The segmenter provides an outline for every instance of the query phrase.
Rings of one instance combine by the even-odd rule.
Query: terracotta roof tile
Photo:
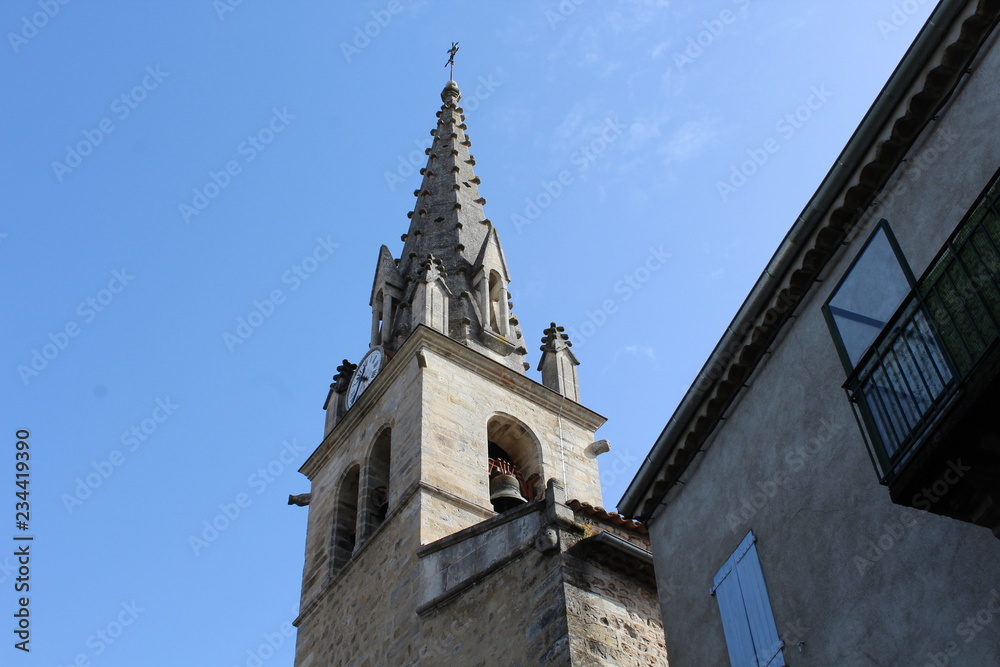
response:
[[[613,512],[609,512],[602,507],[597,507],[585,502],[574,499],[567,502],[567,506],[576,511],[581,511],[586,514],[597,518],[613,525],[637,532],[643,535],[648,535],[648,530],[642,522],[635,520],[629,519],[619,514]]]

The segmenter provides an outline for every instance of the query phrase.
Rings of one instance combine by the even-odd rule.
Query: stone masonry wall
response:
[[[570,646],[574,666],[615,665],[634,667],[666,667],[667,653],[656,593],[640,586],[620,574],[567,555],[567,580],[565,589]]]
[[[416,560],[417,536],[411,525],[417,520],[418,503],[414,495],[395,515],[390,517],[313,602],[314,606],[303,608],[298,624],[298,640],[295,667],[330,667],[342,665],[406,665],[405,658],[415,650],[416,620],[412,610],[416,607],[420,585]]]
[[[456,363],[425,350],[426,363],[423,386],[421,473],[424,481],[479,506],[480,511],[452,504],[447,512],[456,527],[438,525],[433,517],[423,517],[422,542],[426,544],[478,522],[484,518],[482,510],[490,511],[487,465],[487,422],[496,414],[508,415],[523,423],[539,441],[542,458],[542,479],[556,478],[562,481],[569,495],[597,505],[602,504],[597,461],[584,455],[584,450],[594,439],[594,430],[589,430],[510,390],[504,383],[503,375],[509,371],[498,368],[499,379],[486,378],[471,372],[456,372]]]
[[[570,665],[560,560],[531,549],[522,556],[483,578],[455,599],[426,614],[421,620],[421,644],[415,664],[430,667],[449,665],[476,666],[531,667],[538,665]]]

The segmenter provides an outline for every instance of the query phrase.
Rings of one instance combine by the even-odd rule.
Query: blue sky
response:
[[[291,665],[303,552],[306,509],[286,506],[287,495],[309,490],[297,469],[321,438],[326,390],[340,359],[358,360],[368,346],[370,285],[380,244],[398,253],[447,72],[443,67],[451,40],[461,42],[456,70],[488,214],[499,231],[511,273],[514,310],[530,342],[553,320],[568,329],[579,359],[582,402],[610,419],[598,434],[613,443],[601,460],[605,506],[614,504],[781,239],[820,182],[929,14],[933,2],[884,0],[506,1],[385,0],[352,2],[6,0],[0,10],[5,43],[0,61],[6,89],[0,267],[4,312],[0,376],[6,521],[0,540],[13,546],[16,431],[30,430],[31,653],[13,649],[14,558],[0,555],[0,663],[34,665]]]

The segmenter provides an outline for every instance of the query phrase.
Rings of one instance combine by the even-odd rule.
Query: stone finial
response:
[[[539,348],[544,352],[557,352],[573,345],[569,340],[569,336],[564,333],[565,328],[561,326],[557,326],[553,321],[549,327],[543,331],[544,336],[540,341],[544,344]]]
[[[336,393],[342,393],[346,391],[352,376],[357,368],[357,365],[350,362],[345,358],[341,365],[337,367],[337,373],[333,378],[334,381],[331,387]]]
[[[433,282],[439,278],[443,279],[447,277],[447,273],[444,267],[443,262],[440,258],[436,258],[433,254],[428,253],[425,259],[421,260],[420,264],[419,279],[425,282]]]
[[[542,374],[542,384],[552,390],[574,401],[579,402],[579,394],[578,379],[576,367],[579,363],[570,348],[572,344],[568,339],[568,335],[564,333],[564,328],[559,326],[552,322],[550,327],[544,330],[541,348],[543,354],[538,367]]]
[[[352,375],[356,368],[356,364],[351,364],[348,360],[344,359],[342,364],[337,369],[338,373],[334,375],[323,409],[327,410],[335,394],[341,394],[346,391]]]
[[[461,97],[461,93],[456,82],[450,79],[447,83],[441,94],[442,103],[448,104],[450,102],[457,104]]]
[[[352,376],[358,366],[344,359],[341,365],[337,367],[337,372],[334,376],[323,408],[326,412],[324,432],[324,437],[329,434],[346,411],[345,402],[346,393]]]

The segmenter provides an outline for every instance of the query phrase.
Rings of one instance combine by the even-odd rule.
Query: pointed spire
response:
[[[564,332],[564,327],[558,326],[553,321],[550,327],[544,330],[541,348],[543,353],[537,369],[542,372],[542,382],[545,386],[570,399],[579,403],[579,395],[578,378],[576,368],[579,362],[571,350],[572,343]]]
[[[394,320],[394,327],[389,336],[381,336],[384,346],[389,341],[390,348],[401,344],[416,325],[434,313],[433,321],[446,327],[443,333],[488,355],[512,369],[522,373],[529,367],[525,360],[526,350],[519,325],[510,310],[508,286],[510,278],[497,234],[484,211],[486,200],[479,192],[480,179],[474,173],[475,159],[470,152],[471,141],[466,133],[465,117],[460,106],[461,92],[456,82],[451,79],[444,87],[432,146],[426,151],[428,158],[420,187],[414,192],[416,198],[398,265],[398,274],[404,285],[400,306],[411,314]],[[440,317],[436,309],[420,315],[412,308],[417,283],[431,284],[440,278],[448,292],[439,294],[446,303],[448,317]],[[428,271],[434,271],[433,278],[428,279]]]
[[[457,272],[462,266],[471,266],[490,228],[483,207],[485,200],[480,194],[478,188],[480,181],[473,171],[475,160],[469,150],[471,143],[466,132],[465,118],[459,105],[461,93],[455,81],[448,81],[441,94],[442,104],[436,127],[431,132],[434,138],[426,166],[421,172],[423,178],[420,188],[414,192],[418,199],[411,214],[411,223],[407,233],[399,268],[404,278],[416,270],[415,257],[424,257],[429,253],[441,258],[449,274]]]

